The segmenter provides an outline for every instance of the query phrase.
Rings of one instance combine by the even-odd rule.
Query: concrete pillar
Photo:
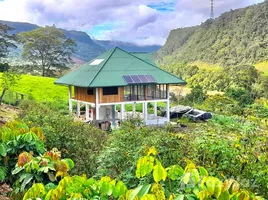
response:
[[[80,103],[81,102],[77,101],[77,117],[80,117],[81,113],[80,112]]]
[[[124,120],[125,106],[124,104],[121,104],[120,115],[121,113],[121,120]]]
[[[69,96],[69,110],[72,114],[72,86],[68,86]]]
[[[86,121],[89,121],[90,120],[89,115],[89,106],[90,105],[86,104]]]
[[[154,116],[157,116],[157,102],[154,102]]]
[[[147,107],[148,105],[146,101],[144,104],[144,112],[143,110],[144,115],[144,119],[145,123],[147,122],[148,118],[148,112]]]
[[[136,103],[133,103],[132,108],[132,115],[135,116],[136,110]]]

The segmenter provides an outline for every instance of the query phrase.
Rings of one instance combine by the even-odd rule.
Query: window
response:
[[[93,88],[87,88],[87,94],[89,95],[93,95]]]
[[[117,95],[118,93],[118,87],[104,87],[103,90],[103,95]]]

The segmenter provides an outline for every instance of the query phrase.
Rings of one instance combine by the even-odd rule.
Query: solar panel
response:
[[[134,83],[142,83],[138,76],[139,75],[131,75],[132,80],[133,78]]]
[[[142,83],[149,83],[149,81],[146,77],[145,75],[138,75],[138,76]]]
[[[123,75],[123,78],[127,84],[134,84],[149,83],[156,83],[156,81],[152,75]]]
[[[129,84],[133,84],[134,82],[130,76],[128,75],[124,75],[123,77],[126,83]]]
[[[155,78],[151,75],[145,75],[149,82],[151,83],[155,83],[156,82]]]

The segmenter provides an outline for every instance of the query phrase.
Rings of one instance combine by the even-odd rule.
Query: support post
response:
[[[166,116],[168,120],[169,122],[170,120],[170,96],[169,85],[167,85],[167,103]]]
[[[115,128],[116,125],[115,116],[115,107],[117,106],[113,105],[112,106],[112,124]]]
[[[124,119],[125,105],[123,104],[121,104],[120,115],[121,113],[121,120],[125,120]]]
[[[91,120],[89,118],[89,104],[86,104],[86,121],[87,121]]]
[[[80,112],[80,103],[81,102],[77,101],[77,117],[80,117],[81,113]]]
[[[68,87],[69,93],[69,110],[72,114],[72,86],[69,85]]]
[[[132,115],[135,116],[136,112],[136,102],[134,102],[132,106]]]
[[[99,120],[99,104],[98,106],[99,102],[99,99],[98,88],[94,89],[96,90],[95,95],[96,93],[95,102],[96,116],[96,120]]]
[[[154,102],[154,116],[157,116],[157,102]]]
[[[145,125],[148,119],[148,113],[147,106],[147,102],[145,102],[144,105],[144,112],[143,110],[144,114],[144,117]]]

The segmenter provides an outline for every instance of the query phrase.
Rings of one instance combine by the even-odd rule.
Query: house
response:
[[[143,112],[138,114],[143,118],[146,125],[163,124],[170,120],[169,111],[170,104],[169,95],[169,85],[182,85],[187,83],[177,77],[159,68],[153,61],[149,54],[145,53],[129,53],[117,47],[104,53],[86,64],[56,80],[54,84],[57,84],[69,86],[69,108],[71,113],[75,101],[77,105],[77,116],[81,115],[80,109],[82,104],[86,107],[85,117],[86,121],[97,121],[99,120],[110,121],[114,127],[117,121],[125,119],[129,113],[125,111],[125,106],[130,103],[133,107],[131,114],[136,115],[136,104],[142,104]],[[167,113],[165,117],[157,116],[157,102],[165,102]],[[148,114],[148,103],[154,107],[154,114]],[[120,107],[120,113],[118,108],[118,104]]]

